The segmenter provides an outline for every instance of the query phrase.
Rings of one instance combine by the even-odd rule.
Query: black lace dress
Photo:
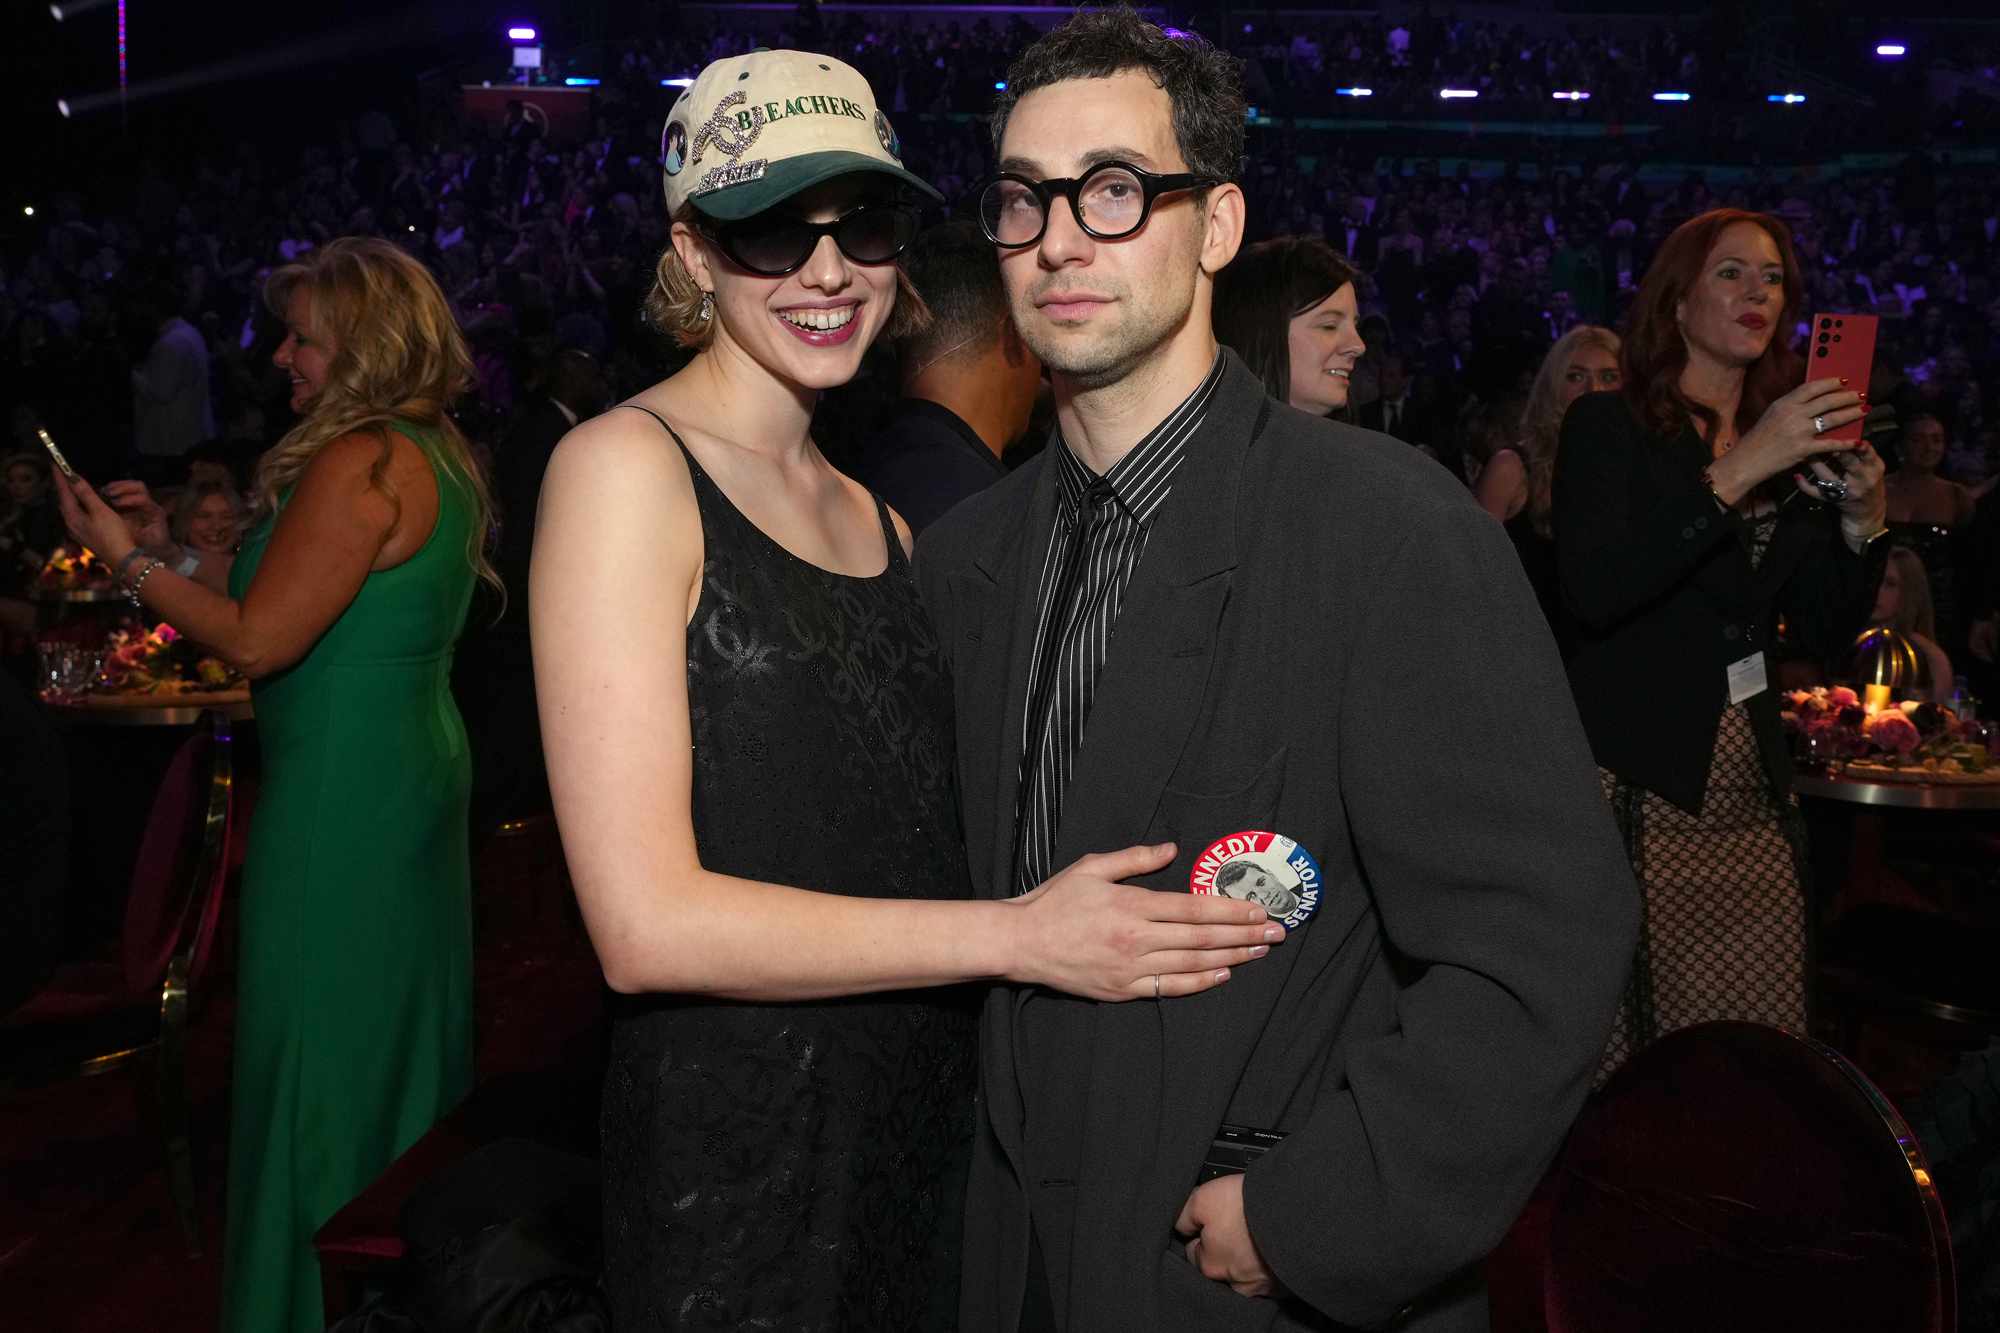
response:
[[[722,1003],[659,995],[624,998],[614,1023],[602,1123],[607,1287],[619,1333],[666,1329],[940,1331],[955,1325],[964,1168],[971,1132],[976,1040],[971,996],[950,990],[791,1004]],[[950,680],[885,509],[881,513],[889,567],[874,579],[835,575],[790,555],[742,516],[689,455],[706,550],[702,593],[687,635],[694,764],[692,815],[703,866],[714,872],[861,897],[970,897],[956,808]]]

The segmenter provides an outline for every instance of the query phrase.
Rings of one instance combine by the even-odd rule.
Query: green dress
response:
[[[428,541],[404,564],[370,574],[353,602],[299,663],[252,686],[264,768],[243,883],[225,1252],[224,1328],[243,1333],[284,1333],[325,1327],[312,1234],[466,1094],[472,1075],[471,944],[467,815],[470,763],[466,735],[448,686],[454,645],[464,623],[475,576],[466,554],[476,506],[461,476],[442,461],[434,433],[398,424],[429,458],[439,485],[439,515]],[[230,594],[240,599],[261,561],[273,527],[269,519],[248,535],[230,573]]]

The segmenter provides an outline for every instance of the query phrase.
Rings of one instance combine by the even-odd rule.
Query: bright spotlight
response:
[[[1476,99],[1479,95],[1478,90],[1451,88],[1443,88],[1439,90],[1438,97],[1442,100],[1455,100]]]
[[[60,114],[65,118],[69,118],[71,114],[71,110],[69,102],[65,99],[58,99],[57,104],[57,108]]]
[[[1679,91],[1663,91],[1652,94],[1652,100],[1659,102],[1671,102],[1680,103],[1689,102],[1693,99],[1690,93]]]
[[[1334,90],[1337,96],[1360,98],[1372,97],[1373,93],[1372,88],[1357,86],[1352,87],[1338,87]]]
[[[538,34],[535,28],[527,26],[515,26],[507,28],[507,35],[510,40],[531,42],[536,40]]]
[[[1875,48],[1875,55],[1882,58],[1901,58],[1907,54],[1907,49],[1905,45],[1897,43],[1878,44]]]
[[[694,79],[690,77],[674,77],[660,80],[660,86],[667,87],[687,88],[692,86]]]
[[[1785,93],[1772,93],[1767,95],[1767,102],[1788,105],[1796,105],[1805,103],[1807,99],[1806,95],[1790,92]]]
[[[65,11],[61,5],[52,3],[48,8],[54,20],[61,23],[65,18]]]
[[[30,218],[35,216],[36,212],[35,208],[31,205],[23,207],[23,216]]]
[[[1591,99],[1591,93],[1583,90],[1565,90],[1552,92],[1553,100],[1563,100],[1573,102],[1587,101]]]

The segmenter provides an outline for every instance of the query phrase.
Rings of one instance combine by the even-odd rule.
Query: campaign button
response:
[[[1323,887],[1321,870],[1313,856],[1293,839],[1269,831],[1249,830],[1230,834],[1215,841],[1196,858],[1190,876],[1191,893],[1224,896],[1259,903],[1271,919],[1282,922],[1289,932],[1305,922],[1318,907]]]

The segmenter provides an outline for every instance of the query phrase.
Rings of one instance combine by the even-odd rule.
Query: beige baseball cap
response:
[[[853,171],[885,174],[941,203],[941,194],[901,165],[899,140],[862,74],[833,57],[802,51],[762,49],[710,63],[674,103],[663,132],[661,156],[666,204],[672,214],[690,199],[702,213],[721,220],[737,220],[755,215],[812,186]]]

